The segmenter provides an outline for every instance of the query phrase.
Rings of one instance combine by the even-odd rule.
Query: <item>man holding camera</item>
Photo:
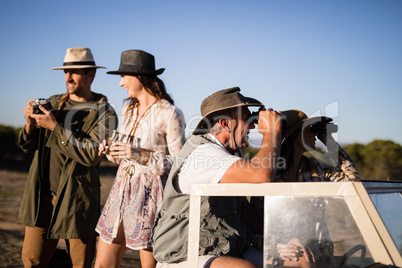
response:
[[[263,107],[262,103],[257,100],[240,95],[240,88],[236,87],[219,91],[204,99],[201,105],[202,118],[192,135],[187,141],[180,152],[171,170],[164,192],[164,201],[156,217],[153,233],[154,256],[158,262],[157,267],[187,267],[187,250],[189,215],[189,195],[192,184],[207,183],[211,184],[224,183],[259,183],[270,182],[274,179],[276,159],[278,153],[281,134],[281,118],[279,113],[271,109],[259,112],[258,130],[263,136],[262,144],[258,153],[251,159],[242,159],[240,148],[248,145],[248,132],[255,127],[248,106]],[[263,254],[250,246],[251,238],[244,218],[246,199],[242,197],[204,197],[201,202],[202,215],[200,229],[199,267],[247,267],[262,266]]]
[[[19,143],[24,152],[34,152],[34,157],[31,165],[21,206],[19,217],[26,226],[22,257],[25,267],[47,267],[55,251],[59,239],[66,239],[67,248],[74,267],[91,267],[95,252],[96,242],[96,236],[95,227],[100,214],[100,191],[99,166],[101,158],[98,154],[98,147],[100,142],[109,136],[111,130],[115,129],[117,125],[117,117],[113,108],[109,105],[105,96],[91,91],[91,85],[96,73],[96,69],[105,67],[96,66],[90,48],[67,48],[63,66],[51,69],[58,70],[64,70],[67,93],[51,96],[49,100],[39,99],[30,99],[24,109],[26,124],[20,134]]]

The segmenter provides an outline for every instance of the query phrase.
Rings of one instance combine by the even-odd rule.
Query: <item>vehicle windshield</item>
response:
[[[374,263],[371,253],[368,249],[361,233],[343,197],[301,197],[279,196],[265,196],[264,245],[264,262],[270,264],[279,257],[277,249],[278,244],[285,244],[293,239],[297,239],[311,250],[316,259],[316,267],[365,267]]]
[[[306,256],[315,258],[315,267],[344,268],[368,267],[374,264],[395,265],[402,268],[402,193],[402,181],[365,181],[361,180],[345,182],[323,182],[248,184],[193,185],[192,190],[190,212],[190,229],[194,232],[199,232],[200,206],[201,196],[205,195],[214,196],[234,196],[263,197],[263,201],[258,207],[263,212],[264,224],[264,230],[258,230],[263,234],[263,238],[256,236],[253,242],[264,250],[264,267],[306,267],[304,262]],[[189,236],[189,258],[197,255],[198,237]],[[298,255],[291,260],[283,261],[284,252],[293,254],[298,250]]]

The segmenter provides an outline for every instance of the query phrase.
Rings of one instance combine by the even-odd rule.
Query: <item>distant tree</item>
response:
[[[350,144],[342,147],[351,157],[354,161],[357,167],[359,173],[362,179],[375,180],[402,180],[402,146],[399,144],[389,140],[375,140],[365,145],[358,143]],[[326,152],[319,147],[315,150],[319,153],[313,155],[319,158],[319,160],[325,163],[331,163],[330,159],[331,159],[327,152]],[[259,148],[253,148],[249,147],[242,150],[245,157],[251,158],[258,152]],[[306,152],[305,155],[309,157],[313,157],[312,152]]]
[[[354,143],[349,145],[343,147],[343,148],[351,157],[354,161],[357,166],[363,166],[364,164],[364,157],[363,153],[365,145],[358,143]]]
[[[389,140],[375,140],[365,145],[355,143],[344,147],[345,151],[348,152],[355,162],[362,179],[381,180],[402,180],[402,146],[399,144]]]
[[[18,134],[20,129],[16,129],[16,128],[10,126],[0,125],[0,159],[4,160],[7,159],[12,159],[18,155],[19,157],[22,153],[22,151],[18,145]]]

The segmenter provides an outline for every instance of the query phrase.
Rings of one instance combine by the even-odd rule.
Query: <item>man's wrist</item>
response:
[[[57,125],[57,122],[53,122],[53,125],[48,129],[52,131],[56,128]]]

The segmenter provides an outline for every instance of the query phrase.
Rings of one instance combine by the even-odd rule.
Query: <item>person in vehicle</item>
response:
[[[352,159],[333,138],[332,134],[337,132],[337,125],[332,124],[332,119],[328,117],[316,117],[308,118],[306,114],[299,110],[288,110],[282,112],[286,120],[286,125],[283,131],[281,146],[281,156],[285,161],[286,165],[282,168],[279,168],[275,178],[275,182],[288,182],[331,181],[344,181],[356,179],[360,179],[355,163]],[[316,137],[326,146],[330,159],[317,159],[321,153],[316,152]],[[305,156],[305,152],[311,152],[314,157],[309,157]]]
[[[293,109],[281,112],[285,122],[283,129],[281,147],[281,163],[286,163],[278,168],[274,182],[313,182],[332,181],[336,182],[360,179],[356,166],[353,160],[341,147],[331,135],[337,131],[337,126],[331,123],[332,119],[328,117],[308,117],[303,111]],[[315,267],[332,267],[333,245],[324,219],[325,213],[325,203],[323,199],[316,198],[309,200],[291,200],[286,203],[289,207],[299,206],[314,209],[315,213],[311,215],[295,215],[293,220],[283,220],[281,224],[283,231],[279,236],[282,241],[272,241],[268,243],[279,255],[275,261],[284,266],[307,267],[314,263]],[[253,219],[257,215],[259,225],[253,232],[263,235],[263,228],[264,202],[262,197],[251,197],[251,209],[257,208],[257,212],[252,215]],[[322,154],[316,151],[316,137],[326,146],[329,158],[316,159]],[[307,157],[305,152],[309,152],[313,156]],[[301,259],[300,252],[307,253]],[[300,222],[304,217],[306,222]],[[287,209],[283,206],[282,211]]]
[[[255,99],[246,97],[240,94],[240,88],[234,87],[216,92],[205,99],[201,105],[202,118],[192,135],[187,141],[180,152],[171,170],[164,192],[164,199],[161,207],[158,211],[153,230],[153,242],[154,256],[158,262],[156,267],[187,267],[187,250],[189,215],[189,201],[191,185],[207,183],[211,184],[226,183],[259,183],[270,182],[274,179],[276,158],[279,153],[281,132],[280,113],[270,109],[259,112],[258,130],[263,136],[262,146],[257,154],[251,159],[245,159],[241,157],[239,149],[248,144],[248,132],[255,127],[249,120],[250,113],[248,106],[263,107],[262,103]],[[242,197],[203,197],[201,203],[202,216],[200,224],[199,267],[262,267],[263,255],[251,245],[251,237],[244,218],[244,208],[246,200]]]

